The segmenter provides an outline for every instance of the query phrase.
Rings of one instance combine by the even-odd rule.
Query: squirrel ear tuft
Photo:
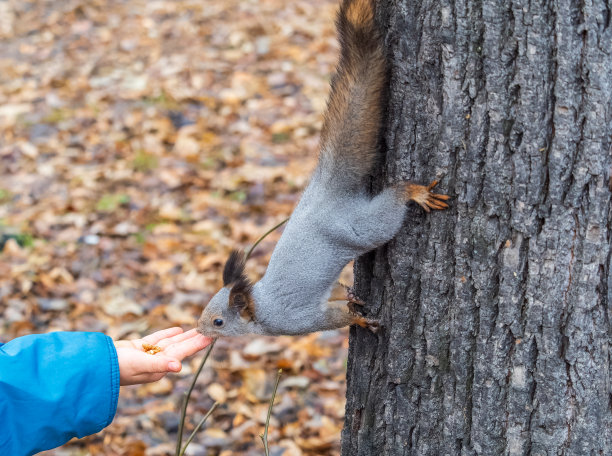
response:
[[[224,286],[231,287],[229,299],[229,307],[237,311],[241,317],[250,321],[255,319],[254,304],[252,293],[252,283],[247,276],[245,270],[245,256],[243,252],[234,249],[226,262],[223,273],[223,278]]]
[[[233,309],[239,313],[241,317],[249,321],[255,320],[255,311],[254,302],[252,296],[250,292],[244,291],[236,291],[235,292],[233,288],[230,292],[229,303],[229,307]]]
[[[223,281],[224,287],[240,280],[245,273],[245,257],[244,253],[238,250],[233,250],[225,264],[223,274]]]

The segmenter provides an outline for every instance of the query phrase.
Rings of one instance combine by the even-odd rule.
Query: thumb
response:
[[[141,367],[141,372],[154,373],[179,372],[182,368],[181,362],[175,358],[167,356],[159,355],[147,355],[147,359],[143,360],[144,364]]]

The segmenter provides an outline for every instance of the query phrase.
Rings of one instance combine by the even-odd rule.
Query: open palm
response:
[[[181,362],[185,357],[190,356],[201,350],[210,344],[213,340],[200,334],[194,329],[184,332],[180,327],[173,327],[153,333],[141,339],[115,341],[119,365],[121,386],[128,385],[153,382],[159,380],[169,372],[178,372],[182,369]],[[154,355],[146,353],[143,349],[143,344],[155,345],[163,349],[158,353]]]

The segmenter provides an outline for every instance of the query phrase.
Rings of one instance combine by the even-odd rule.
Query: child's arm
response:
[[[144,383],[158,380],[168,372],[180,372],[180,361],[205,347],[211,341],[193,331],[184,332],[179,328],[169,328],[138,340],[113,342],[111,338],[101,333],[75,332],[60,332],[20,337],[0,346],[0,414],[2,421],[0,428],[0,455],[14,455],[31,454],[60,446],[74,437],[81,437],[98,432],[110,424],[115,416],[120,385]],[[158,346],[161,351],[154,355],[143,352],[143,343]]]
[[[74,437],[82,437],[99,431],[110,424],[116,412],[119,389],[119,367],[112,339],[101,333],[69,332],[53,333],[20,337],[0,346],[0,414],[3,424],[0,428],[0,454],[13,455],[32,454],[59,446]]]

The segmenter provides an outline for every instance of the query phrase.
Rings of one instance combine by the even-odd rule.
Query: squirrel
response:
[[[336,22],[341,51],[335,75],[332,79],[329,99],[321,134],[318,164],[273,253],[264,276],[256,283],[252,283],[245,273],[245,258],[243,252],[233,251],[225,265],[223,273],[223,287],[209,302],[198,321],[198,331],[207,336],[235,336],[249,334],[274,335],[297,335],[355,324],[377,331],[378,323],[357,314],[353,305],[362,303],[349,294],[342,300],[329,300],[337,291],[336,281],[342,270],[351,260],[388,242],[399,231],[407,211],[406,203],[413,200],[427,211],[446,208],[447,195],[432,193],[437,180],[427,186],[404,182],[387,187],[373,197],[369,192],[368,179],[376,163],[378,137],[382,122],[384,93],[387,80],[387,66],[381,35],[375,23],[375,0],[342,0]]]

